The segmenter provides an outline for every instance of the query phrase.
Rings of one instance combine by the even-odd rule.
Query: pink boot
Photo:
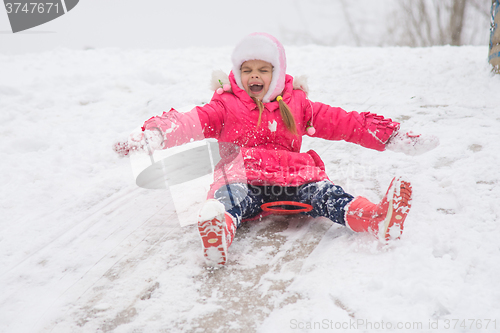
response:
[[[223,204],[216,200],[212,199],[206,202],[202,208],[199,215],[198,229],[202,242],[203,253],[207,266],[214,267],[224,265],[227,260],[227,250],[233,240],[236,229],[236,226],[233,218],[229,213],[225,212],[225,208]]]
[[[412,188],[410,183],[399,178],[394,178],[391,183],[385,196],[379,204],[372,203],[363,197],[356,197],[346,208],[345,217],[346,225],[355,232],[369,232],[374,235],[382,242],[394,239],[399,239],[403,231],[403,225],[406,217],[411,207],[411,202]]]

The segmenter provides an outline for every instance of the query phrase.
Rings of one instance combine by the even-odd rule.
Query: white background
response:
[[[0,53],[13,54],[51,50],[58,47],[78,49],[112,47],[127,49],[145,48],[150,49],[167,49],[200,46],[231,46],[244,35],[257,31],[264,31],[273,34],[285,45],[317,44],[333,46],[337,45],[364,46],[394,45],[394,39],[387,31],[391,25],[397,28],[400,23],[395,21],[396,0],[362,0],[354,1],[338,0],[334,1],[322,0],[270,0],[240,1],[220,0],[215,2],[195,0],[182,1],[136,0],[83,0],[65,15],[37,27],[13,35],[5,9],[0,9]],[[489,7],[485,3],[482,16],[473,11],[477,25],[466,28],[473,37],[465,36],[464,44],[485,45],[488,40],[488,19]]]

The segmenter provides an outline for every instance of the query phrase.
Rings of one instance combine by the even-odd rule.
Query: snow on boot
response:
[[[215,267],[226,264],[227,259],[227,250],[233,240],[236,229],[236,226],[233,217],[225,211],[224,205],[215,199],[211,199],[206,202],[202,208],[199,214],[198,230],[201,238],[204,258],[207,265],[211,267]]]
[[[382,242],[400,238],[403,231],[403,227],[405,219],[411,207],[412,188],[410,183],[399,178],[394,178],[391,183],[385,196],[379,204],[372,203],[367,199],[363,197],[358,197],[348,204],[346,208],[345,217],[346,225],[355,232],[369,232],[374,235]]]

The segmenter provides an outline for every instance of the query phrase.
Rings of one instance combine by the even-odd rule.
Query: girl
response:
[[[284,200],[289,200],[309,205],[312,209],[305,214],[314,217],[326,217],[357,232],[370,232],[382,241],[399,238],[403,229],[403,224],[411,206],[411,183],[400,178],[393,179],[386,194],[380,203],[375,204],[362,197],[353,197],[328,179],[323,162],[314,151],[300,152],[303,134],[330,140],[343,140],[381,151],[388,149],[414,155],[434,148],[438,143],[437,138],[398,132],[401,124],[372,113],[349,112],[317,102],[309,101],[303,87],[286,74],[286,60],[284,48],[278,40],[266,33],[253,33],[242,40],[236,47],[232,55],[233,68],[228,78],[217,80],[220,84],[210,103],[186,113],[179,113],[174,110],[146,121],[142,128],[142,132],[131,136],[126,144],[119,145],[116,150],[125,156],[131,150],[146,149],[145,144],[163,149],[186,143],[193,139],[216,138],[219,142],[222,159],[217,165],[208,199],[199,213],[198,228],[202,241],[203,253],[207,265],[212,266],[224,265],[227,260],[227,250],[233,240],[236,229],[240,226],[242,221],[264,215],[261,208],[262,204]],[[241,154],[242,164],[235,163],[235,153]],[[232,149],[229,143],[236,145],[238,149]],[[195,131],[199,127],[201,135]]]

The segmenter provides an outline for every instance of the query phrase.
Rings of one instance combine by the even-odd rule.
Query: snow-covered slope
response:
[[[44,53],[13,56],[0,55],[0,332],[310,332],[322,329],[359,330],[406,328],[416,331],[492,331],[500,329],[500,229],[499,225],[500,77],[490,75],[486,59],[487,47],[383,48],[327,48],[312,47],[287,47],[290,75],[309,75],[310,98],[350,110],[377,112],[401,122],[406,127],[439,135],[442,144],[432,152],[415,158],[391,152],[376,152],[342,142],[306,139],[303,150],[314,149],[324,158],[330,178],[351,193],[379,201],[394,174],[406,174],[414,184],[414,201],[402,240],[383,247],[367,235],[357,234],[323,219],[273,217],[248,224],[240,229],[230,250],[230,264],[215,272],[204,270],[195,226],[179,227],[168,191],[136,188],[128,159],[117,159],[110,147],[152,115],[177,107],[209,102],[212,93],[208,88],[212,69],[230,70],[230,49],[189,49],[169,51],[103,49],[82,51],[60,49]]]

